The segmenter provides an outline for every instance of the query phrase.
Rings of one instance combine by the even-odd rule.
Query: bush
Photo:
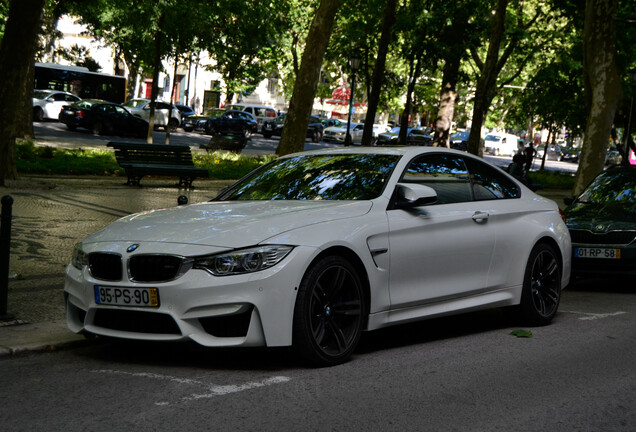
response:
[[[117,163],[113,151],[109,150],[89,149],[65,149],[50,147],[35,146],[31,141],[26,141],[16,144],[16,165],[19,173],[32,174],[67,175],[123,175],[123,171]],[[218,151],[207,154],[195,154],[194,159],[195,166],[207,169],[212,179],[229,180],[238,179],[262,165],[276,158],[276,156],[253,157]]]
[[[538,184],[547,189],[561,189],[570,190],[574,188],[575,175],[570,173],[555,171],[539,170],[541,171],[531,171],[527,174],[533,184]]]

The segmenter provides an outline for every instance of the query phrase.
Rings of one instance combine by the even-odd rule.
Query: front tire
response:
[[[525,273],[520,306],[520,310],[525,322],[531,325],[539,326],[548,325],[556,314],[560,302],[561,292],[561,266],[557,255],[553,248],[546,244],[538,244],[533,249],[528,260]]]
[[[329,366],[347,362],[358,344],[363,326],[365,305],[362,283],[354,267],[344,258],[337,256],[328,256],[320,260],[311,267],[304,276],[300,285],[295,307],[293,334],[293,344],[301,356],[312,364],[319,366]]]
[[[312,140],[314,143],[318,143],[321,141],[322,137],[322,132],[319,130],[314,130],[312,134]]]

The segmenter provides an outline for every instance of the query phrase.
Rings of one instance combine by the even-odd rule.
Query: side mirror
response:
[[[566,206],[568,206],[572,204],[574,202],[575,198],[576,197],[570,196],[566,196],[568,197],[564,197],[563,200]]]
[[[395,193],[395,208],[402,209],[406,209],[437,203],[437,192],[431,187],[414,183],[401,183],[397,185]]]
[[[186,205],[188,203],[188,199],[187,196],[183,195],[182,195],[178,197],[178,205]]]

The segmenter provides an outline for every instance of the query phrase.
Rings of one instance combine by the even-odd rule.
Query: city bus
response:
[[[35,63],[34,85],[34,89],[47,89],[65,91],[76,95],[83,99],[100,99],[111,102],[117,103],[121,103],[125,102],[126,96],[126,79],[122,76],[92,72],[84,67],[59,65],[51,63]]]

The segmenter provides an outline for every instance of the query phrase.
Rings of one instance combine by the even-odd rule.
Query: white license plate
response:
[[[621,259],[621,249],[609,248],[574,248],[574,256],[578,258],[589,258],[612,259]]]
[[[141,288],[115,287],[95,285],[94,290],[96,304],[103,305],[133,306],[138,307],[159,307],[159,294],[157,288]]]

